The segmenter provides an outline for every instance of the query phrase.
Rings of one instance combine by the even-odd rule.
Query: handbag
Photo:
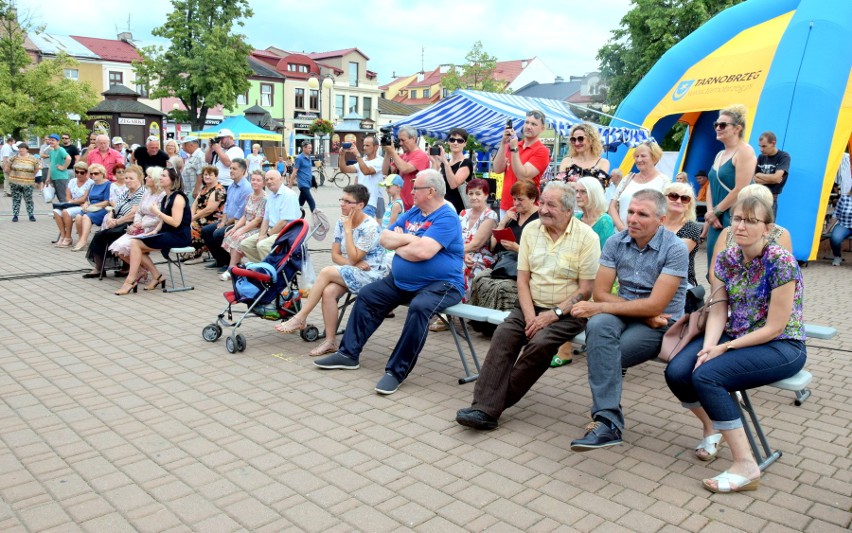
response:
[[[492,268],[491,277],[494,279],[506,279],[517,280],[518,270],[518,256],[517,252],[511,251],[503,251],[498,254],[497,260]]]
[[[45,185],[42,190],[43,199],[45,203],[52,203],[55,198],[55,188],[51,185]]]
[[[727,298],[718,300],[714,300],[715,293],[725,286],[721,284],[711,295],[709,301],[696,310],[686,313],[673,324],[666,332],[663,337],[660,351],[658,358],[665,362],[669,362],[690,342],[704,332],[710,308],[715,304],[723,301],[727,302]]]

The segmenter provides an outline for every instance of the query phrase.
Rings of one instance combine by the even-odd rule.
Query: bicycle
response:
[[[314,163],[315,167],[312,171],[312,176],[319,186],[323,186],[326,180],[326,167],[323,161],[319,160]],[[351,177],[347,174],[338,169],[328,180],[330,182],[342,189],[350,184]]]
[[[351,179],[350,175],[338,169],[338,170],[328,181],[336,185],[341,189],[349,185]]]

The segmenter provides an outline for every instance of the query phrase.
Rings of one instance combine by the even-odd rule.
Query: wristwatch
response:
[[[556,315],[558,319],[560,319],[564,317],[564,313],[560,307],[559,306],[555,306],[551,309]]]
[[[518,148],[509,148],[510,152],[518,152]]]

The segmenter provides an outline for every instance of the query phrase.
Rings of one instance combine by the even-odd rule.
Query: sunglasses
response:
[[[102,175],[102,173],[98,171],[93,171],[88,173],[91,175],[96,176],[98,175]]]
[[[449,141],[447,142],[451,143],[464,144],[466,141],[464,139],[458,138],[451,138],[447,140]]]
[[[715,129],[725,130],[728,126],[736,126],[736,124],[735,123],[720,121],[718,121],[713,123],[714,130]]]
[[[83,175],[87,174],[87,171],[83,170],[74,170],[75,174],[79,175]]]
[[[667,194],[667,198],[672,201],[675,202],[679,200],[682,203],[687,203],[691,202],[691,197],[687,195],[680,195],[674,192]]]
[[[424,186],[416,186],[411,189],[415,191],[418,190],[431,189],[434,187]]]
[[[583,143],[585,142],[586,138],[587,137],[582,136],[578,136],[576,137],[570,137],[569,140],[572,144]]]
[[[538,120],[543,121],[545,120],[544,114],[539,111],[533,110],[526,113],[527,118],[528,117],[532,117]]]

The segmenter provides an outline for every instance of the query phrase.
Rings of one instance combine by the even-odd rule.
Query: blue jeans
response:
[[[430,317],[444,309],[460,302],[462,295],[456,287],[448,282],[436,281],[415,292],[398,289],[393,280],[394,275],[390,274],[384,278],[369,284],[362,288],[359,292],[342,338],[339,353],[357,361],[365,344],[382,323],[389,312],[399,305],[409,305],[408,313],[399,339],[388,361],[385,370],[401,381],[405,379],[414,366],[428,334]]]
[[[622,391],[622,368],[628,368],[655,358],[659,355],[662,338],[668,327],[656,328],[649,327],[640,319],[624,318],[609,314],[600,314],[590,317],[586,328],[588,378],[593,400],[592,418],[604,418],[622,431],[624,427],[624,419],[620,403]]]
[[[829,237],[831,249],[834,257],[842,257],[842,242],[852,234],[852,228],[848,228],[839,223],[837,223],[834,227]]]
[[[774,340],[764,344],[732,350],[710,360],[694,370],[698,352],[703,348],[704,337],[698,337],[688,344],[668,365],[665,372],[666,381],[670,389],[686,408],[704,407],[716,430],[730,430],[742,427],[739,408],[729,394],[730,391],[747,390],[791,377],[802,369],[806,360],[806,348],[804,342],[796,340]],[[723,335],[720,344],[732,339]]]
[[[302,206],[306,201],[312,213],[315,211],[316,207],[315,201],[311,193],[310,187],[299,187],[300,194],[299,195],[299,205]]]

